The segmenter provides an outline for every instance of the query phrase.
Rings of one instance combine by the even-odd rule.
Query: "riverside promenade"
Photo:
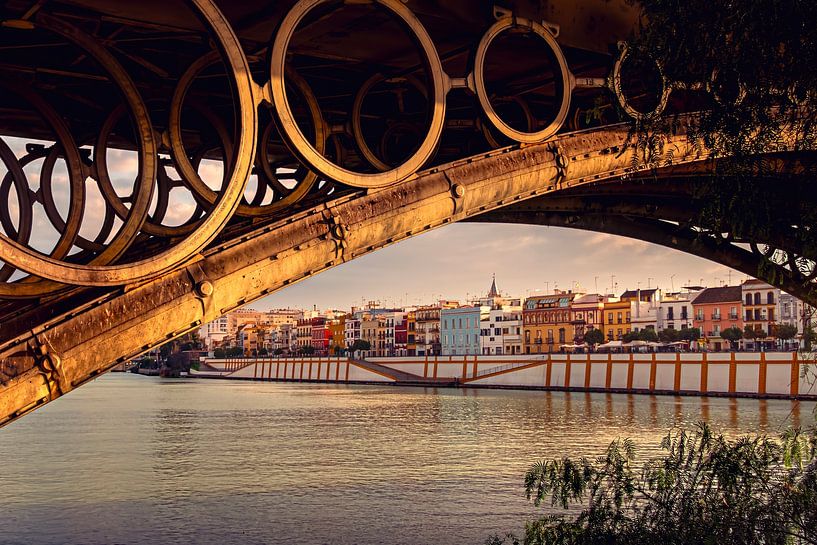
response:
[[[814,383],[817,372],[814,362],[795,352],[735,353],[559,354],[519,356],[438,356],[354,359],[346,357],[324,357],[207,359],[201,370],[191,374],[195,377],[246,380],[381,384],[414,386],[526,389],[651,394],[803,399],[817,399],[817,387]]]

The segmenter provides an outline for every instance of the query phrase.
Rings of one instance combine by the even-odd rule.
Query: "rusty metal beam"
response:
[[[432,169],[396,186],[346,196],[289,217],[204,252],[181,269],[147,283],[111,292],[47,321],[0,345],[0,426],[45,403],[59,397],[115,365],[185,333],[229,311],[317,273],[408,237],[524,200],[570,188],[632,174],[631,155],[620,152],[629,129],[623,125],[565,135],[550,143],[501,150]],[[676,164],[703,160],[681,134],[674,138]],[[10,328],[20,330],[24,316],[7,324]]]

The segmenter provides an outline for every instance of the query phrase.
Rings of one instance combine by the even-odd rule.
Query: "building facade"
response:
[[[487,316],[490,310],[488,306],[471,306],[448,309],[441,309],[440,313],[441,319],[441,347],[442,355],[477,355],[481,353],[480,338],[480,327],[483,314]]]
[[[551,295],[531,297],[525,300],[523,311],[523,346],[526,354],[536,354],[558,352],[562,351],[562,345],[572,344],[575,336],[575,327],[572,319],[571,304],[577,295],[567,292],[562,292]]]
[[[724,286],[713,288],[706,288],[698,294],[692,302],[694,313],[693,326],[701,330],[701,342],[707,349],[718,351],[730,348],[729,343],[721,337],[721,332],[728,328],[735,327],[742,330],[744,325],[741,315],[741,303],[742,291],[740,286]]]

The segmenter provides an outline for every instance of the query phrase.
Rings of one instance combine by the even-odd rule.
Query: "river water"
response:
[[[539,513],[525,500],[522,483],[525,470],[537,460],[568,455],[596,456],[616,437],[633,437],[645,455],[654,452],[662,434],[672,425],[690,425],[704,418],[729,435],[758,431],[774,434],[784,425],[810,422],[813,404],[774,401],[486,390],[461,390],[196,380],[171,380],[111,373],[0,430],[0,543],[155,544],[225,544],[229,543],[443,545],[482,544],[490,534],[521,530],[524,519]]]

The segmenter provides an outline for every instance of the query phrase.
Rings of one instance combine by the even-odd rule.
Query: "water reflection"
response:
[[[0,524],[3,543],[202,543],[407,544],[432,543],[436,545],[482,543],[488,534],[519,529],[523,519],[536,513],[522,496],[522,476],[532,461],[566,455],[596,457],[616,437],[633,437],[644,455],[653,452],[670,426],[690,426],[703,419],[730,435],[753,432],[774,434],[787,425],[810,422],[814,404],[768,400],[491,390],[453,390],[207,381],[170,381],[127,375],[110,375],[67,396],[0,432],[0,455],[5,462],[0,484]]]

